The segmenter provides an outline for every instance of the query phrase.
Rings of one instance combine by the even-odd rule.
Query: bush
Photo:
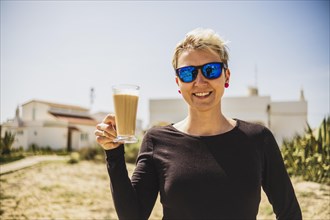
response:
[[[105,156],[104,149],[100,146],[98,144],[94,145],[96,146],[90,147],[81,148],[78,152],[80,155],[80,159],[83,160],[89,160],[100,161],[104,162],[105,160]],[[142,137],[138,137],[139,141],[137,143],[129,144],[125,144],[125,161],[128,163],[135,163],[140,148],[141,142]]]
[[[25,157],[21,152],[19,153],[12,153],[9,155],[1,155],[0,158],[0,165],[12,162],[25,158]]]
[[[93,147],[88,147],[82,148],[77,152],[80,154],[80,158],[83,160],[91,160],[100,161],[104,161],[104,152],[102,148],[97,146]]]
[[[28,146],[27,152],[33,153],[34,155],[45,154],[53,154],[54,152],[50,146],[47,146],[43,147],[38,145],[34,143],[33,143]]]
[[[68,161],[69,164],[74,164],[79,162],[80,160],[80,156],[78,152],[72,152],[70,155],[70,157]]]
[[[12,148],[12,146],[15,140],[15,134],[13,134],[10,132],[6,131],[4,137],[5,138],[1,138],[0,147],[0,154],[3,155],[10,155]]]
[[[61,156],[66,156],[70,154],[70,152],[69,152],[65,149],[55,149],[57,150],[52,150],[54,154]]]
[[[137,158],[138,153],[140,148],[141,143],[140,142],[140,138],[139,141],[137,143],[131,144],[125,144],[125,161],[128,163],[135,163]]]
[[[30,145],[29,144],[27,151],[30,152],[36,153],[39,149],[39,146],[37,144],[33,143]]]
[[[284,141],[282,149],[281,149],[285,165],[290,176],[291,175],[298,176],[302,176],[304,180],[317,182],[322,183],[330,184],[330,117],[326,118],[328,119],[324,119],[320,127],[316,131],[316,136],[308,124],[307,129],[305,135],[301,136],[297,135],[296,137],[289,141]]]

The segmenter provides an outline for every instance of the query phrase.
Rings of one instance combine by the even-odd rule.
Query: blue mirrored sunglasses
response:
[[[197,77],[198,71],[200,68],[204,77],[208,79],[215,79],[220,77],[222,73],[222,69],[224,68],[226,69],[227,68],[226,64],[219,62],[210,62],[212,63],[207,63],[203,65],[199,66],[187,66],[176,69],[176,73],[180,80],[185,83],[189,83],[194,81]]]

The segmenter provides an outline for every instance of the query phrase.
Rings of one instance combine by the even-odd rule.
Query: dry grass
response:
[[[88,162],[84,161],[72,165],[62,162],[56,162],[46,163],[12,173],[2,175],[0,180],[1,186],[0,191],[1,195],[0,200],[0,219],[87,219],[118,219],[115,212],[109,186],[109,180],[105,165],[101,163]],[[297,178],[293,180],[298,199],[302,208],[304,219],[325,220],[330,218],[330,203],[329,186],[322,185],[315,183],[299,181]],[[258,219],[275,219],[271,208],[263,193]],[[150,219],[161,219],[162,215],[161,207],[158,201]],[[130,165],[128,167],[130,172],[133,170],[134,166]]]

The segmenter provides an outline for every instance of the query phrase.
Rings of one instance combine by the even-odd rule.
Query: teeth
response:
[[[199,93],[195,93],[195,95],[201,97],[202,96],[206,96],[210,94],[210,92],[203,92]]]

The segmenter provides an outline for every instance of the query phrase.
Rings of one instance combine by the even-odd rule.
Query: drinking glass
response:
[[[138,140],[135,135],[136,121],[138,103],[139,95],[139,91],[140,87],[136,85],[120,84],[122,85],[114,85],[112,88],[115,113],[116,128],[117,132],[117,136],[114,142],[132,143],[136,143]]]

